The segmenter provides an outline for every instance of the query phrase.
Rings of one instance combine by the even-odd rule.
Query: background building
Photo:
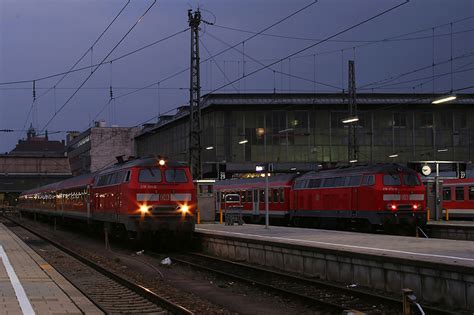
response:
[[[72,172],[74,176],[82,174],[94,172],[117,162],[116,157],[123,156],[127,158],[134,155],[134,137],[137,130],[135,128],[121,127],[106,127],[105,122],[96,122],[94,127],[90,128],[79,134],[68,134],[67,154]]]
[[[276,168],[281,170],[310,169],[320,164],[348,164],[348,125],[341,122],[348,114],[347,94],[222,94],[206,95],[202,104],[202,157],[204,174],[215,175],[220,165],[225,165],[228,172],[238,172],[253,171],[257,162],[273,162]],[[357,94],[358,116],[356,133],[359,162],[405,162],[415,160],[448,160],[471,161],[474,151],[474,108],[474,94],[459,95],[453,102],[437,105],[431,104],[432,100],[440,96],[431,94]],[[173,115],[161,116],[157,124],[147,124],[135,138],[137,155],[141,156],[163,154],[172,159],[187,161],[189,134],[189,110],[184,105]]]
[[[47,132],[42,136],[37,135],[35,129],[31,125],[27,133],[27,138],[23,140],[19,140],[15,148],[10,152],[0,156],[0,205],[15,205],[17,198],[22,191],[59,181],[70,177],[71,173],[68,161],[65,155],[65,146],[64,141],[49,141]]]

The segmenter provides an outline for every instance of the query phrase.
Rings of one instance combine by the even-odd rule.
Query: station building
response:
[[[72,172],[74,176],[94,172],[111,165],[117,162],[116,156],[122,156],[126,159],[134,154],[134,137],[137,130],[136,128],[113,126],[107,127],[104,121],[95,122],[94,126],[81,133],[69,133],[67,139],[67,154]]]
[[[19,194],[23,191],[55,182],[71,177],[71,172],[67,158],[65,154],[65,145],[64,141],[49,140],[47,132],[43,136],[37,135],[35,128],[30,126],[26,139],[20,139],[14,149],[0,156],[0,206],[5,205],[15,205]]]
[[[205,177],[216,177],[220,168],[229,173],[254,172],[256,163],[272,162],[276,171],[309,170],[321,165],[332,166],[348,163],[348,125],[342,122],[348,115],[348,95],[343,93],[331,94],[281,94],[277,93],[259,94],[216,94],[204,95],[202,103],[202,164]],[[446,160],[471,161],[474,154],[474,94],[458,95],[457,100],[435,106],[432,101],[441,96],[436,94],[394,94],[373,93],[369,94],[357,94],[357,115],[359,119],[355,128],[359,163],[391,162],[406,163],[410,161]],[[169,159],[188,161],[189,143],[189,106],[181,106],[174,115],[162,115],[156,124],[145,124],[135,139],[136,152],[138,156],[155,155],[166,155]]]

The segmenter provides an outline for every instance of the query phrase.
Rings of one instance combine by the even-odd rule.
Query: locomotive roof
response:
[[[59,190],[67,189],[85,186],[93,184],[95,176],[110,173],[110,172],[125,169],[132,167],[141,166],[148,167],[157,166],[157,162],[158,158],[154,157],[148,157],[144,158],[136,159],[122,163],[111,166],[103,170],[98,171],[93,173],[81,175],[64,180],[36,188],[25,191],[21,195],[52,191]],[[186,166],[186,164],[179,162],[171,162],[167,161],[167,166],[175,167],[178,166]]]
[[[417,172],[410,168],[398,164],[392,163],[384,163],[382,164],[356,165],[352,166],[343,167],[332,169],[325,169],[316,171],[312,171],[305,174],[300,177],[302,179],[312,177],[322,177],[341,176],[362,174],[369,173],[376,173],[391,174],[401,172],[411,174],[417,174]]]
[[[255,178],[234,179],[226,180],[215,181],[215,188],[228,188],[242,186],[250,186],[248,187],[256,186],[260,187],[263,182],[264,184],[264,178],[260,177]],[[274,186],[279,184],[282,185],[289,185],[293,179],[298,175],[294,174],[283,174],[281,175],[277,175],[268,177],[269,184]]]
[[[155,157],[144,157],[146,158],[141,158],[127,161],[123,163],[118,163],[105,169],[98,171],[97,174],[103,174],[118,170],[127,169],[133,167],[151,167],[158,166],[158,160],[161,158]],[[172,167],[187,166],[187,164],[181,162],[173,161],[167,161],[165,166]]]

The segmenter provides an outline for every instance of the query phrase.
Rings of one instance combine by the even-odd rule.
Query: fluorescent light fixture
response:
[[[246,139],[242,139],[244,140],[239,141],[239,144],[244,144],[248,142],[248,140]]]
[[[394,158],[398,157],[398,154],[394,154],[387,156],[390,158]]]
[[[291,171],[295,171],[296,169],[296,167],[294,167],[290,168]]]
[[[257,165],[256,168],[256,172],[262,172],[264,169],[264,167],[260,165]]]
[[[355,163],[359,161],[356,159],[352,160],[350,160],[349,163]]]
[[[205,148],[207,149],[205,150],[211,150],[215,148],[213,146],[209,146]]]
[[[288,128],[286,129],[281,130],[277,133],[283,134],[281,133],[286,133],[294,131],[294,129],[292,128]]]
[[[458,97],[454,95],[447,95],[442,97],[441,97],[433,101],[432,100],[432,104],[438,104],[446,102],[453,100],[454,100]]]
[[[354,117],[348,117],[342,120],[342,124],[343,123],[345,124],[359,121],[359,118],[356,116],[352,116]]]
[[[438,149],[437,152],[446,152],[449,150],[446,148],[442,149]]]

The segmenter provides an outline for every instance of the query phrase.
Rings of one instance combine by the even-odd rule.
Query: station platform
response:
[[[403,288],[410,288],[416,293],[418,298],[431,304],[441,304],[450,308],[454,307],[463,309],[474,310],[474,300],[466,297],[474,297],[474,242],[442,239],[410,237],[290,227],[272,226],[267,229],[262,225],[249,224],[228,226],[221,224],[196,224],[196,237],[203,252],[225,258],[257,264],[324,280],[359,286],[400,295]]]
[[[69,282],[65,278],[13,233],[0,223],[0,314],[104,314],[93,303]]]
[[[228,226],[221,224],[202,224],[195,227],[198,233],[233,236],[278,243],[283,243],[331,249],[397,258],[404,258],[413,260],[465,266],[474,268],[474,242],[468,242],[438,239],[432,239],[386,235],[361,233],[342,231],[289,227],[271,226],[267,229],[262,225],[255,225],[251,224]]]
[[[442,220],[438,221],[428,221],[427,228],[430,236],[435,238],[439,238],[457,240],[461,240],[474,241],[474,221],[469,221],[453,220],[447,221]]]

